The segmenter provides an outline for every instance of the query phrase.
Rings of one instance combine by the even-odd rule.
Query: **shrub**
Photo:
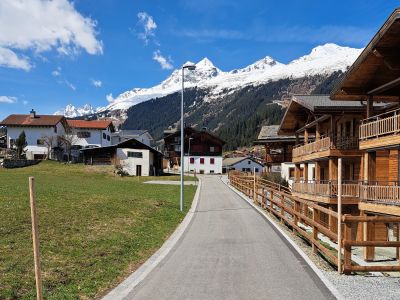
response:
[[[287,187],[289,187],[288,181],[282,177],[280,173],[266,173],[261,177],[264,179],[281,185]]]

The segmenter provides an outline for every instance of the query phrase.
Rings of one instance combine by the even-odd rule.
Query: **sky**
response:
[[[178,68],[187,61],[197,62],[206,56],[219,68],[225,71],[246,66],[266,56],[270,56],[284,64],[310,52],[312,48],[327,43],[360,48],[365,46],[395,8],[400,5],[399,1],[379,0],[353,0],[349,1],[335,0],[272,1],[264,0],[69,0],[0,0],[0,120],[13,113],[27,113],[33,108],[40,114],[51,114],[69,104],[80,106],[88,103],[95,107],[104,106],[119,94],[136,87],[152,87],[168,77],[174,68]]]

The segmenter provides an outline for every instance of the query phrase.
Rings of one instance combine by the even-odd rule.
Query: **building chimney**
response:
[[[36,118],[36,113],[34,109],[33,108],[30,112],[30,117],[32,118]]]

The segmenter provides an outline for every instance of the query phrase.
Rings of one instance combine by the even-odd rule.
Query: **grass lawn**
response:
[[[29,201],[28,194],[28,176],[35,176],[37,200],[44,294],[46,299],[86,299],[98,296],[108,289],[114,286],[155,252],[169,236],[184,217],[184,213],[179,212],[179,186],[142,184],[144,180],[165,179],[161,177],[153,178],[116,177],[108,168],[88,167],[81,165],[66,165],[53,162],[43,162],[38,165],[19,169],[0,169],[0,299],[35,299],[35,290]],[[185,186],[185,210],[190,206],[195,192],[196,186]]]

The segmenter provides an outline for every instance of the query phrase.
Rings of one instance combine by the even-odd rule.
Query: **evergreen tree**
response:
[[[24,131],[22,131],[19,136],[15,141],[15,145],[17,149],[17,154],[18,158],[21,158],[22,153],[24,148],[27,146],[26,135]]]

